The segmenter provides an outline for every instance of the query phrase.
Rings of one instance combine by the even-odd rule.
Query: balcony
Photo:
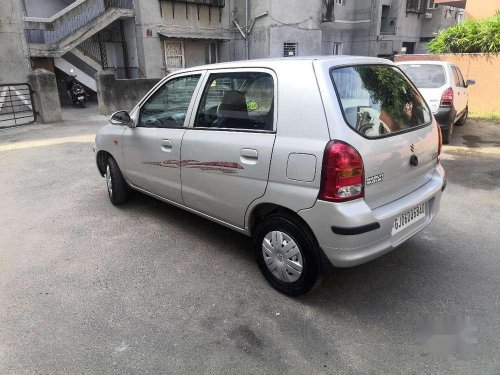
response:
[[[452,6],[458,8],[465,9],[467,1],[465,0],[434,0],[435,4]]]
[[[211,6],[218,7],[220,8],[225,7],[225,0],[175,0],[176,3],[182,3],[193,4]],[[161,0],[159,1],[163,1],[165,0]]]
[[[427,0],[407,0],[406,3],[406,13],[415,13],[419,15],[424,14],[427,8],[426,6],[427,4]]]

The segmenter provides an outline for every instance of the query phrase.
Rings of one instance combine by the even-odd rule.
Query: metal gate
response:
[[[31,87],[28,83],[14,83],[10,84],[0,84],[0,128],[6,128],[23,125],[31,124],[36,121],[36,112],[33,100],[33,91]]]

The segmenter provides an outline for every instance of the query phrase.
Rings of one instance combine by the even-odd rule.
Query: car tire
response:
[[[465,125],[468,117],[468,106],[467,106],[464,112],[464,113],[461,118],[457,121],[455,125],[457,126],[461,126]]]
[[[452,122],[446,130],[442,130],[442,140],[443,144],[449,144],[450,141],[452,136],[454,125]]]
[[[124,203],[128,200],[129,192],[129,188],[123,176],[117,163],[114,158],[110,156],[107,160],[106,165],[106,171],[105,175],[106,179],[108,195],[111,202],[114,206],[120,205]]]
[[[322,279],[321,270],[321,261],[318,244],[311,232],[293,216],[273,215],[266,218],[258,224],[253,237],[254,254],[261,272],[274,289],[288,296],[296,296],[303,295],[319,285]]]

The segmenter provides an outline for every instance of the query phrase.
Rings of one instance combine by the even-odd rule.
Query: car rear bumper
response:
[[[415,191],[397,200],[372,210],[362,199],[341,203],[333,203],[318,200],[312,208],[299,211],[298,213],[308,224],[314,233],[323,252],[333,265],[339,267],[351,267],[367,262],[392,250],[416,234],[428,225],[439,210],[441,196],[446,186],[444,169],[439,165],[431,180]],[[424,218],[410,225],[403,230],[393,235],[392,230],[394,221],[400,214],[421,204],[426,202],[426,213]]]
[[[436,120],[442,129],[445,130],[449,128],[454,121],[456,116],[456,110],[452,107],[439,107],[439,109],[435,114],[434,112],[434,116]]]

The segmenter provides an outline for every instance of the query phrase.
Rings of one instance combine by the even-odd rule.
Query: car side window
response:
[[[459,87],[463,87],[462,83],[460,79],[459,74],[456,68],[454,67],[452,67],[453,76],[454,78],[455,86]]]
[[[461,87],[465,87],[465,80],[464,80],[461,72],[459,68],[457,67],[456,69],[461,83]]]
[[[190,76],[185,76],[173,79],[169,81],[155,92],[143,105],[140,110],[138,125],[139,127],[160,128],[174,128],[183,127],[190,102],[201,75],[194,75]]]
[[[195,122],[195,127],[267,131],[273,131],[274,109],[274,80],[270,74],[261,72],[234,72],[230,73],[216,73],[210,74],[200,103]]]

